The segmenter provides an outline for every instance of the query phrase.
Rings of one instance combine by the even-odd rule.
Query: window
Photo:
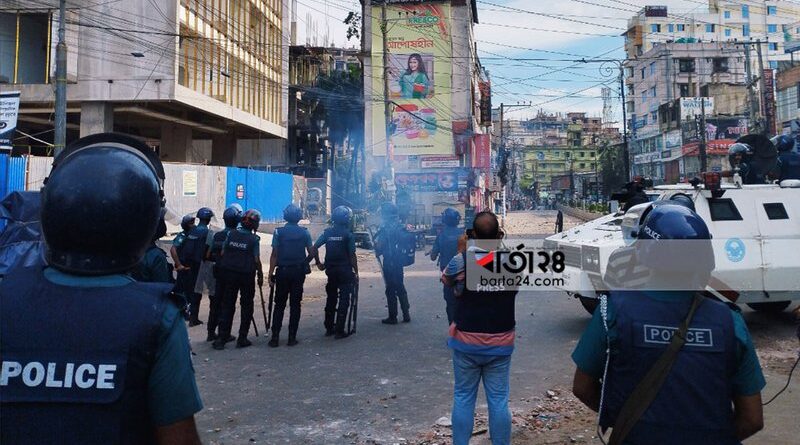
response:
[[[683,24],[677,24],[677,31],[680,32],[684,32],[685,30],[685,25]]]
[[[713,24],[706,24],[705,28],[705,32],[707,33],[711,33],[715,32],[715,25]]]
[[[641,68],[640,72],[642,80],[643,79],[644,79],[646,74],[645,73],[645,68]]]
[[[778,62],[776,61],[770,61],[769,63],[769,67],[774,70],[777,69],[778,69]]]
[[[649,67],[650,74],[655,74],[656,68],[656,63],[652,61]]]
[[[777,15],[777,6],[767,6],[767,15],[771,15],[773,16]]]
[[[724,17],[725,19],[729,19],[731,16],[731,15],[730,11],[726,11],[728,10],[724,11]]]
[[[769,50],[772,51],[778,51],[778,43],[774,42],[770,42],[768,45]]]
[[[708,202],[710,210],[710,214],[712,221],[741,221],[742,218],[735,205],[731,199],[723,198],[709,198]]]
[[[695,72],[695,60],[693,59],[679,59],[679,71],[682,73]]]
[[[721,73],[728,72],[729,70],[728,58],[713,58],[713,73]]]
[[[778,220],[789,219],[788,214],[783,204],[784,203],[764,203],[763,205],[767,215],[770,220]]]
[[[777,24],[768,24],[767,27],[767,32],[770,33],[777,33],[778,31]]]
[[[656,111],[652,111],[650,114],[650,116],[651,120],[655,123],[658,122],[658,112]]]
[[[674,33],[674,26],[673,24],[669,24],[667,25],[668,29],[668,32],[672,33],[673,31]]]
[[[742,26],[742,33],[744,37],[746,37],[750,36],[750,29],[749,25],[746,24]]]
[[[730,28],[726,28],[724,31],[724,33],[726,37],[730,37],[731,35],[731,30]]]
[[[742,18],[749,18],[749,6],[745,5],[742,5],[741,10]]]
[[[0,13],[0,40],[0,83],[41,84],[49,82],[50,64],[54,64],[55,60],[50,60],[47,44],[51,20],[46,13],[8,13]]]
[[[587,166],[586,165],[585,163],[579,163],[579,168],[583,169]]]
[[[594,157],[596,156],[595,151],[591,151],[589,155],[590,157]]]
[[[643,101],[644,103],[647,99],[647,90],[645,90],[641,92],[642,103]]]
[[[579,151],[579,155],[581,158],[585,157],[585,152],[581,151],[580,153]]]
[[[661,25],[659,24],[651,24],[651,32],[656,33],[660,33],[661,31]]]
[[[689,84],[679,84],[680,92],[680,96],[683,97],[690,97],[690,91]]]
[[[650,89],[650,96],[654,98],[655,98],[657,94],[656,93],[656,88],[655,86]]]
[[[646,115],[642,117],[642,126],[646,126],[648,123],[648,119],[647,115]]]

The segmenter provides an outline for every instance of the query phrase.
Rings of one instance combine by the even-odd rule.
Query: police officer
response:
[[[598,309],[572,355],[576,366],[573,393],[589,407],[600,412],[600,426],[617,429],[617,443],[634,444],[737,444],[763,427],[760,392],[765,382],[748,330],[738,309],[704,297],[693,291],[660,289],[702,289],[714,268],[714,255],[708,227],[695,212],[680,204],[665,204],[654,207],[646,217],[635,244],[638,262],[650,269],[651,275],[644,290],[612,291],[605,311]],[[685,341],[653,399],[631,395],[662,355],[679,326],[690,321]],[[636,404],[644,407],[643,415],[636,417]],[[692,261],[686,261],[687,246],[691,246]],[[625,437],[626,423],[632,427]],[[604,378],[604,369],[608,358],[607,373]]]
[[[350,228],[352,217],[352,210],[346,206],[338,206],[332,213],[332,219],[333,225],[325,230],[314,244],[314,253],[317,267],[321,270],[325,270],[328,280],[326,287],[327,301],[326,299],[324,324],[326,336],[335,335],[335,339],[346,338],[345,325],[351,298],[353,294],[355,282],[358,278],[358,269],[355,245],[355,238]],[[322,245],[326,246],[325,260],[324,267],[319,261],[318,250]]]
[[[273,236],[269,270],[269,280],[276,286],[275,293],[275,303],[272,322],[272,337],[268,344],[272,347],[277,347],[285,309],[288,298],[290,307],[288,346],[295,346],[298,342],[296,338],[299,324],[304,281],[308,266],[307,257],[313,255],[311,235],[306,228],[300,227],[298,223],[302,217],[302,210],[294,204],[289,204],[284,210],[283,215],[287,223],[282,227],[276,228]]]
[[[778,161],[779,173],[778,177],[779,181],[791,179],[800,179],[800,154],[793,151],[796,142],[788,135],[782,135],[777,138],[776,146],[778,151]]]
[[[403,322],[410,322],[409,305],[407,294],[404,284],[403,264],[403,257],[400,245],[404,230],[399,221],[397,207],[393,204],[388,202],[381,205],[381,214],[382,224],[375,237],[375,252],[377,256],[382,257],[383,275],[386,287],[385,291],[389,313],[387,318],[381,321],[385,324],[398,324],[397,312],[398,299],[403,315]]]
[[[1,405],[3,426],[0,430],[1,444],[112,444],[173,443],[200,444],[193,417],[202,407],[190,359],[188,335],[177,305],[170,298],[170,284],[136,282],[127,273],[139,263],[156,230],[164,202],[157,157],[144,143],[123,135],[99,134],[78,140],[58,156],[43,189],[41,220],[46,245],[48,266],[18,268],[0,283],[0,298],[4,304],[0,317]],[[123,231],[109,221],[127,221]]]
[[[255,234],[260,223],[261,213],[253,208],[244,213],[238,229],[230,231],[222,247],[217,265],[217,274],[224,283],[223,299],[221,306],[218,337],[214,340],[213,348],[221,350],[228,341],[232,341],[231,331],[237,293],[240,293],[240,309],[241,307],[239,334],[236,344],[237,349],[253,345],[247,338],[251,321],[253,317],[255,290],[254,280],[257,280],[259,286],[263,285],[263,272],[260,257],[260,237]]]
[[[461,218],[460,212],[452,208],[447,208],[442,213],[442,220],[444,227],[435,240],[431,252],[431,260],[437,261],[440,271],[444,271],[450,261],[457,254],[459,237],[465,232],[457,227]],[[446,311],[448,324],[452,324],[455,307],[455,298],[452,286],[443,285],[443,294],[446,305]]]
[[[223,220],[225,225],[224,229],[215,233],[209,231],[206,260],[213,265],[214,289],[209,294],[209,317],[207,327],[208,333],[206,341],[213,341],[217,339],[218,335],[217,331],[222,305],[224,298],[225,282],[224,277],[220,277],[216,269],[216,263],[219,261],[224,243],[230,233],[236,229],[241,220],[242,214],[242,208],[237,204],[233,204],[224,211],[223,216]],[[232,341],[234,337],[229,337],[227,341]]]
[[[199,311],[202,294],[197,292],[195,288],[196,286],[201,267],[206,255],[206,248],[210,221],[213,216],[213,211],[206,207],[198,209],[196,216],[199,222],[193,229],[189,231],[184,242],[182,264],[189,269],[188,279],[186,283],[186,294],[189,300],[190,305],[189,310],[190,315],[189,322],[189,326],[192,327],[203,323],[199,318]]]
[[[166,252],[155,244],[160,239],[166,235],[166,225],[164,219],[161,218],[155,235],[142,260],[131,273],[131,276],[138,281],[147,282],[151,282],[172,283],[174,280],[172,274],[172,269],[167,260]]]
[[[735,143],[730,146],[728,156],[731,170],[722,172],[720,176],[727,177],[732,177],[737,167],[743,184],[762,184],[766,183],[766,178],[759,167],[759,161],[754,155],[754,150],[751,145],[744,143]]]
[[[189,316],[189,302],[190,296],[189,283],[191,280],[190,268],[182,263],[186,260],[185,251],[185,242],[188,235],[195,226],[195,217],[191,215],[184,215],[181,221],[181,226],[182,230],[173,240],[170,252],[174,265],[177,277],[175,288],[176,292],[183,298],[184,304],[184,318],[188,320]]]

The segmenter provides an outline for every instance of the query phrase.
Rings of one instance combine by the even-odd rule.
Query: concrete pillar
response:
[[[80,137],[84,137],[89,135],[113,131],[113,104],[108,102],[91,101],[81,102],[80,129]]]
[[[225,133],[227,134],[215,135],[212,137],[211,160],[211,165],[224,166],[229,166],[233,165],[237,150],[237,139],[233,133]]]
[[[187,162],[190,150],[192,149],[192,131],[190,127],[173,123],[162,123],[161,136],[160,155],[162,160],[173,162]]]

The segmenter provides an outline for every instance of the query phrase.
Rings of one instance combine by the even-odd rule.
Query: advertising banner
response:
[[[766,118],[768,127],[767,129],[770,134],[775,134],[777,131],[777,107],[775,99],[774,86],[774,69],[763,69],[763,76],[765,88],[763,92],[763,113]]]
[[[19,109],[20,92],[6,92],[0,94],[0,150],[12,150],[13,142],[13,138],[16,128]]]
[[[461,189],[466,189],[467,181],[469,174],[469,169],[453,169],[446,171],[441,171],[425,173],[395,173],[395,183],[400,187],[414,191],[428,191],[457,192]]]
[[[449,3],[431,4],[393,4],[386,6],[387,31],[386,48],[388,63],[388,95],[391,110],[390,137],[394,155],[450,154],[454,153],[450,114],[451,102],[452,47]],[[372,74],[375,84],[375,96],[382,98],[384,90],[384,48],[381,17],[381,7],[373,7]],[[381,100],[376,100],[372,106],[373,141],[384,141],[386,136],[385,110]],[[373,149],[375,155],[382,156],[386,154],[386,143],[375,143]]]
[[[711,118],[706,118],[706,141],[709,142],[720,139],[737,139],[742,136],[748,134],[748,119],[724,118],[715,119]],[[682,139],[683,144],[700,141],[699,128],[700,121],[698,117],[697,122],[693,121],[685,122],[681,123]]]
[[[490,134],[479,134],[474,137],[475,141],[474,142],[475,152],[473,156],[473,166],[487,171],[491,168],[491,155]]]
[[[424,156],[419,160],[420,168],[438,168],[459,167],[460,165],[459,157],[454,155],[443,155],[439,156]]]
[[[695,118],[693,117],[702,115],[704,102],[704,107],[705,115],[714,115],[714,97],[686,97],[680,99],[680,113],[683,120]]]
[[[491,84],[489,80],[483,81],[483,80],[479,82],[480,99],[480,126],[488,126],[492,124],[492,113],[491,90]]]

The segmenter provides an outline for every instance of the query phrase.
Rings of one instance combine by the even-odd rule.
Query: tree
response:
[[[362,18],[360,13],[351,11],[348,15],[344,20],[344,24],[348,25],[347,33],[347,37],[348,41],[352,38],[359,39],[361,30]]]
[[[622,145],[616,145],[610,146],[605,143],[603,149],[600,150],[600,162],[603,196],[608,197],[614,192],[620,190],[627,181],[627,179],[624,174],[625,169],[624,164]]]

